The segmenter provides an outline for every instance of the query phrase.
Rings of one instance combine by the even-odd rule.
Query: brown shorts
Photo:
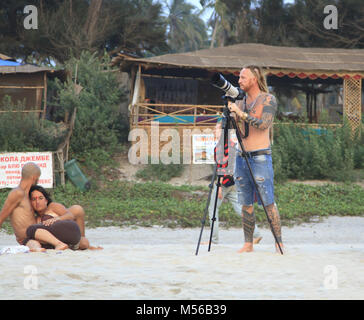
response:
[[[57,221],[50,225],[51,226],[46,226],[42,224],[36,224],[32,225],[26,230],[27,238],[24,242],[31,239],[35,239],[35,234],[38,229],[44,229],[48,231],[53,235],[59,240],[68,245],[71,250],[77,250],[79,243],[81,239],[81,233],[79,227],[75,221],[69,220],[64,220],[60,221]],[[50,249],[55,247],[52,245],[47,244],[41,246],[47,249],[45,245]],[[47,246],[52,246],[50,248]]]

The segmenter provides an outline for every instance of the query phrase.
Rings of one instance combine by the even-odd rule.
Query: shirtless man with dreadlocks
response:
[[[242,69],[239,76],[239,85],[241,89],[245,91],[247,95],[243,100],[228,103],[229,110],[236,115],[234,115],[241,130],[245,127],[240,125],[245,122],[249,124],[249,133],[247,137],[242,140],[244,149],[247,153],[248,159],[269,217],[271,221],[272,229],[276,236],[281,248],[283,248],[281,232],[281,224],[278,209],[274,199],[273,169],[272,162],[270,138],[270,131],[277,108],[276,98],[268,92],[268,88],[262,71],[257,67],[251,66]],[[245,244],[238,252],[249,252],[253,251],[253,235],[255,227],[254,200],[255,187],[246,162],[240,151],[237,156],[234,177],[238,192],[239,202],[243,205],[242,210]],[[261,204],[259,198],[257,203]]]

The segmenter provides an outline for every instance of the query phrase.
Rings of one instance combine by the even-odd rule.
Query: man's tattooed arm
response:
[[[263,112],[261,118],[261,119],[256,118],[251,116],[244,112],[243,112],[242,116],[243,120],[247,122],[252,126],[259,129],[264,130],[268,128],[272,125],[276,111],[277,111],[277,104],[276,100],[273,96],[269,96],[264,100],[263,105]]]

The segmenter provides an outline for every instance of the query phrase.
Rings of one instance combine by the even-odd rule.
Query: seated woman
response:
[[[31,240],[38,240],[42,244],[42,248],[49,249],[64,250],[68,248],[74,250],[83,249],[87,249],[87,243],[83,240],[81,243],[81,235],[80,230],[78,226],[74,221],[70,220],[60,220],[56,217],[56,221],[51,224],[46,225],[41,222],[48,221],[53,219],[53,215],[49,214],[45,214],[37,218],[41,219],[40,223],[34,224],[28,227],[26,231],[27,238]],[[44,233],[45,230],[50,233]]]
[[[77,205],[73,206],[68,209],[59,203],[53,202],[49,195],[43,187],[37,185],[31,187],[29,194],[31,205],[37,215],[37,224],[30,226],[27,231],[27,236],[31,239],[37,239],[37,231],[43,229],[47,230],[59,240],[73,250],[96,249],[103,249],[100,247],[95,247],[91,246],[88,240],[85,236],[84,219],[84,211],[82,207]]]

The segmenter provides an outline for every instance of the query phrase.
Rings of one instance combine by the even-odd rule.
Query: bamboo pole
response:
[[[0,89],[45,89],[45,87],[43,86],[4,86],[0,85]]]
[[[23,113],[32,113],[30,112],[40,113],[43,111],[41,110],[17,110],[13,111],[15,110],[11,110],[5,111],[1,110],[0,113],[8,113],[6,112],[14,113],[18,113],[16,112]]]
[[[43,121],[45,119],[47,103],[47,75],[45,71],[44,73],[44,90],[43,92],[44,96],[44,100],[43,113],[42,117]]]

